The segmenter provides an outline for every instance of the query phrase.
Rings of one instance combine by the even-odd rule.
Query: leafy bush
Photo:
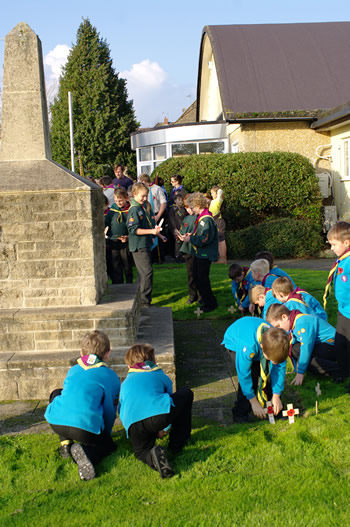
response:
[[[182,157],[170,158],[157,167],[153,173],[163,178],[166,186],[170,189],[170,177],[177,173],[184,177],[184,186],[188,192],[198,191],[207,192],[214,185],[219,185],[223,189],[225,198],[225,210],[224,214],[228,229],[244,228],[274,219],[284,217],[291,217],[307,220],[318,226],[321,222],[321,207],[322,201],[317,179],[312,165],[304,156],[295,153],[277,152],[268,152],[256,153],[219,154],[197,155]]]
[[[316,255],[321,249],[323,242],[318,228],[308,221],[291,218],[283,218],[247,228],[239,231],[227,231],[226,238],[228,257],[233,259],[242,258],[254,258],[256,253],[263,250],[268,250],[272,252],[275,258],[304,257],[308,257]]]

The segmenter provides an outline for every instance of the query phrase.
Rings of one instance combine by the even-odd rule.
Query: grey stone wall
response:
[[[107,283],[106,273],[102,191],[87,189],[49,191],[39,192],[23,190],[0,192],[0,309],[69,306],[81,306],[95,304],[100,300]]]

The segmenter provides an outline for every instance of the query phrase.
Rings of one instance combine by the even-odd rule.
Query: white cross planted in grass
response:
[[[320,397],[322,392],[321,393],[320,385],[321,384],[317,383],[315,389],[317,397]],[[318,401],[316,398],[315,409],[315,413],[317,416],[318,412]]]
[[[200,315],[204,312],[199,308],[201,307],[197,307],[197,308],[194,312],[195,315],[196,313],[198,319],[199,317],[200,319]]]
[[[237,310],[232,304],[228,309],[229,312],[233,315]]]
[[[288,416],[289,420],[289,424],[293,424],[295,421],[294,422],[294,417],[295,415],[299,415],[299,409],[295,409],[293,408],[293,404],[288,404],[287,406],[287,410],[285,411],[283,411],[283,416]]]
[[[266,406],[266,407],[264,410],[267,415],[269,419],[270,424],[275,424],[275,420],[274,415],[273,406],[271,402],[272,401],[267,401]]]

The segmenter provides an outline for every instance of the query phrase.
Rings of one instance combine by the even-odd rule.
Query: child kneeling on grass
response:
[[[251,409],[256,417],[262,418],[266,417],[264,406],[266,402],[271,400],[275,416],[279,414],[283,407],[281,400],[281,394],[284,388],[284,384],[289,345],[289,337],[283,330],[274,328],[269,324],[255,317],[244,317],[233,323],[225,332],[223,342],[226,349],[235,353],[235,364],[239,382],[236,401],[232,410],[233,422],[247,422]]]
[[[88,334],[83,338],[81,356],[78,360],[78,364],[72,367],[68,372],[63,384],[63,389],[54,390],[51,394],[45,416],[54,432],[58,434],[61,442],[59,451],[62,457],[67,458],[71,456],[77,464],[80,478],[88,481],[95,477],[95,465],[103,458],[115,450],[115,445],[111,437],[111,432],[116,416],[117,400],[120,388],[120,382],[116,373],[108,367],[105,361],[110,357],[110,342],[108,336],[100,331],[96,330]]]
[[[193,392],[188,388],[184,387],[173,393],[171,379],[156,365],[154,348],[149,344],[135,344],[126,352],[125,361],[129,368],[128,374],[121,387],[119,405],[119,415],[127,435],[131,441],[135,457],[159,472],[162,478],[171,478],[175,472],[169,463],[164,448],[159,445],[155,446],[156,439],[164,437],[170,428],[168,451],[174,454],[179,453],[189,440],[191,432],[191,417],[193,397]]]
[[[280,328],[290,334],[290,355],[296,371],[296,376],[291,383],[297,386],[302,384],[306,370],[318,374],[325,374],[331,376],[335,382],[341,382],[342,378],[342,374],[336,361],[336,356],[334,346],[335,328],[323,319],[315,315],[305,314],[297,310],[290,311],[285,305],[272,304],[268,309],[266,317],[267,321],[275,327]]]

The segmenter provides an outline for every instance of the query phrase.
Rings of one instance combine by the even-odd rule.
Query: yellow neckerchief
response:
[[[81,358],[80,357],[77,361],[78,364],[85,370],[93,369],[94,368],[98,368],[102,366],[104,366],[108,367],[108,365],[104,362],[102,361],[92,365],[88,365],[84,364]]]
[[[268,378],[269,376],[268,361],[262,353],[262,357],[260,361],[260,374],[261,382],[258,383],[257,397],[259,402],[264,409],[265,404],[268,398],[264,390],[267,384]],[[262,336],[264,332],[271,328],[271,327],[263,322],[257,329],[257,339],[260,345],[261,344]]]

